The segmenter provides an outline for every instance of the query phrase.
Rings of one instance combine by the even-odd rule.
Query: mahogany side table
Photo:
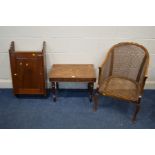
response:
[[[88,89],[90,96],[89,98],[91,102],[92,101],[93,93],[94,82],[96,82],[96,76],[94,66],[93,64],[54,64],[51,69],[49,73],[49,80],[51,83],[53,100],[55,103],[56,99],[56,91],[59,87],[59,82],[84,82],[88,83]]]

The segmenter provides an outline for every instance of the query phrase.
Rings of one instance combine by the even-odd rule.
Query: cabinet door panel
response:
[[[23,84],[22,82],[23,88],[29,89],[27,88],[40,89],[42,88],[43,78],[41,75],[42,71],[43,71],[42,64],[42,60],[38,58],[34,58],[36,59],[31,60],[33,59],[28,59],[24,60],[24,71]]]
[[[36,57],[32,58],[16,58],[15,62],[16,66],[15,71],[17,75],[14,78],[14,83],[16,84],[16,88],[18,93],[23,93],[30,92],[30,94],[34,92],[34,94],[37,93],[42,93],[45,86],[44,84],[43,59],[42,57]]]
[[[15,95],[22,94],[31,94],[46,95],[46,76],[45,59],[45,42],[43,42],[43,46],[42,50],[38,51],[15,51],[15,44],[13,40],[11,43],[11,45],[9,50],[10,64],[11,70],[12,82],[13,90]]]

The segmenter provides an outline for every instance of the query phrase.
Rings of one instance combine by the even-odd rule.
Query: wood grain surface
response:
[[[95,70],[93,64],[54,64],[51,69],[49,73],[49,80],[52,81],[56,81],[73,82],[95,82],[96,80]]]

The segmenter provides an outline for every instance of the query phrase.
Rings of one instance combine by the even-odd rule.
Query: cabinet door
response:
[[[30,88],[37,89],[41,89],[42,87],[43,76],[42,76],[43,74],[42,59],[36,58],[32,58],[34,59],[25,59],[24,62],[24,68],[23,83],[23,88],[28,89],[32,89]]]
[[[17,90],[18,88],[17,92],[23,94],[42,94],[45,88],[44,79],[43,61],[43,58],[41,57],[33,57],[31,58],[16,58],[15,62],[16,64],[16,70],[17,74],[15,80]]]

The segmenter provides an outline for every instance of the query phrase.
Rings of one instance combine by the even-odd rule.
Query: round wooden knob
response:
[[[32,55],[33,56],[35,56],[34,52]]]
[[[27,68],[28,64],[28,62],[26,65]]]
[[[17,76],[16,72],[14,75],[15,76]]]

